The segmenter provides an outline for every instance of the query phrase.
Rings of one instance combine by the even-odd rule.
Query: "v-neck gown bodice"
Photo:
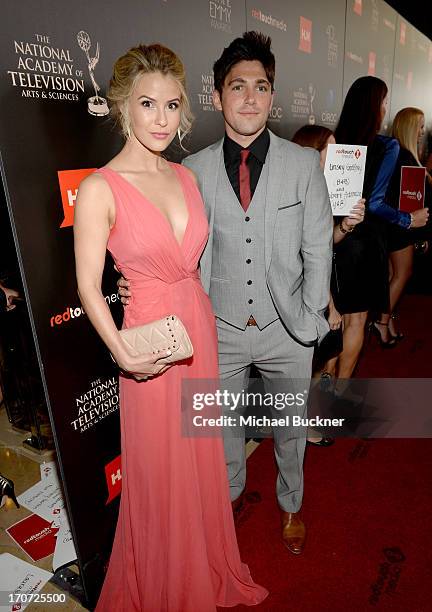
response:
[[[233,521],[222,441],[220,437],[183,437],[181,430],[181,383],[184,378],[218,379],[217,340],[214,317],[209,298],[201,286],[198,269],[199,259],[208,237],[208,225],[201,196],[188,171],[178,164],[172,164],[180,181],[188,211],[188,222],[181,243],[177,240],[167,219],[141,192],[114,170],[104,167],[98,171],[110,185],[115,200],[116,220],[109,237],[108,246],[118,268],[130,282],[132,298],[125,310],[123,327],[137,326],[174,313],[182,320],[191,338],[195,353],[190,360],[176,364],[160,376],[142,382],[120,377],[120,394],[122,465],[122,491],[119,516],[109,566],[97,608],[98,612],[212,612],[217,606],[252,605],[262,602],[268,592],[253,582],[247,566],[241,563]]]

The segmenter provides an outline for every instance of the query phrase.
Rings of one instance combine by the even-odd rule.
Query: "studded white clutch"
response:
[[[156,355],[169,349],[172,354],[159,360],[157,364],[167,364],[187,359],[193,355],[193,347],[188,334],[181,320],[175,315],[170,315],[162,319],[143,325],[121,330],[120,333],[123,341],[134,356],[142,354],[151,354]]]

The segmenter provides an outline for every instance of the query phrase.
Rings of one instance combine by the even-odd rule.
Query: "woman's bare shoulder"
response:
[[[112,194],[110,187],[108,183],[101,173],[97,172],[94,172],[81,181],[79,185],[79,194],[81,197],[86,196],[98,195],[99,196],[108,196]]]
[[[102,175],[102,173],[94,172],[83,180],[80,184],[78,190],[78,194],[75,206],[75,219],[93,219],[107,218],[111,228],[115,222],[115,204],[114,197],[109,184]]]
[[[89,206],[96,207],[100,209],[109,209],[112,214],[114,207],[114,197],[111,188],[109,184],[102,174],[98,172],[94,172],[83,180],[80,184],[78,190],[78,195],[76,204],[79,206]]]

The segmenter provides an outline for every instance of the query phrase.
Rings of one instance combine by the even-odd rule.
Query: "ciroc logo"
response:
[[[283,111],[282,107],[278,106],[273,106],[270,111],[269,114],[269,119],[272,120],[281,120],[283,116]]]

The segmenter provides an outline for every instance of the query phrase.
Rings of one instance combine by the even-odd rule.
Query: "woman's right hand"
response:
[[[133,356],[129,354],[117,358],[114,356],[116,362],[121,370],[133,376],[137,380],[145,380],[160,374],[164,372],[172,366],[172,364],[164,364],[158,363],[160,360],[171,355],[172,353],[169,349],[156,355],[150,354],[142,354],[137,356]]]
[[[425,226],[428,220],[429,216],[429,209],[426,207],[415,211],[411,213],[412,217],[412,221],[409,229],[417,228]]]

